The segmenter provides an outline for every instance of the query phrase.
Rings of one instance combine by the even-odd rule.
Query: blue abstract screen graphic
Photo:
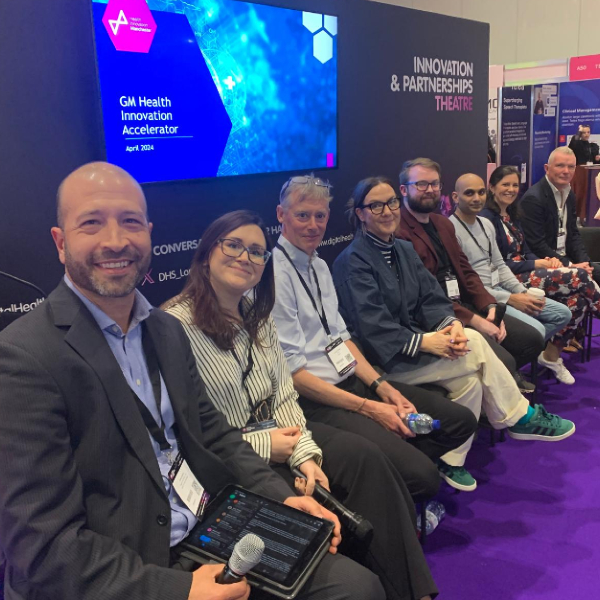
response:
[[[147,51],[118,50],[120,32],[135,36],[136,14],[141,0],[93,0],[92,6],[107,160],[124,168],[141,182],[151,182],[275,172],[331,168],[337,165],[337,17],[233,0],[147,0],[148,13],[154,21],[152,43]]]

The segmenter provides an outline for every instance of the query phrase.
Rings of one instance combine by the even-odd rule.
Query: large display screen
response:
[[[139,182],[151,182],[337,167],[337,17],[232,0],[93,0],[92,4],[107,160],[128,170]]]

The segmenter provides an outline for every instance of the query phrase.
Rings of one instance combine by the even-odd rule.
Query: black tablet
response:
[[[265,542],[265,549],[261,561],[247,576],[249,583],[283,598],[294,598],[323,556],[328,550],[333,528],[332,522],[308,514],[278,502],[253,493],[238,486],[230,485],[223,490],[209,504],[202,520],[190,533],[183,543],[188,550],[184,555],[202,563],[212,561],[227,562],[237,541],[250,532],[257,535]]]

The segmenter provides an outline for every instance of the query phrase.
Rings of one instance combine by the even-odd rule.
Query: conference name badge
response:
[[[445,282],[447,294],[448,298],[452,300],[460,300],[460,292],[458,282],[456,277],[447,276]]]
[[[557,239],[557,252],[563,254],[565,254],[566,244],[566,234],[564,231],[560,231],[558,236]]]
[[[357,362],[341,337],[336,339],[325,348],[325,352],[327,356],[340,376],[347,374],[352,368],[356,366]]]
[[[278,427],[277,421],[274,419],[270,419],[257,423],[251,423],[242,428],[240,432],[244,434],[257,432],[262,431],[269,431],[277,429]]]
[[[496,267],[492,267],[491,276],[491,286],[494,287],[498,285],[500,280],[499,275],[499,271]]]
[[[169,472],[168,477],[171,482],[176,492],[189,510],[200,519],[201,518],[208,503],[210,496],[199,482],[184,459],[179,453]]]

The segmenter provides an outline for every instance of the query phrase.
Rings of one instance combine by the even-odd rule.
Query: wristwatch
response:
[[[376,391],[379,386],[383,381],[383,376],[381,376],[373,381],[369,386],[369,390],[374,394],[376,394]]]

